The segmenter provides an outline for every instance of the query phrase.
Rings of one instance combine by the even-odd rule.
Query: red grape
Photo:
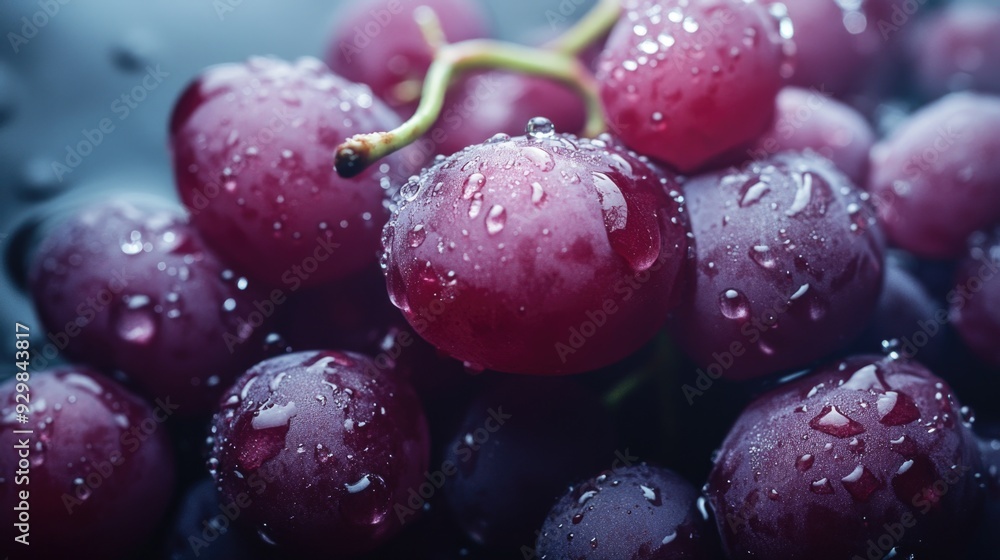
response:
[[[191,416],[208,413],[225,387],[245,368],[264,357],[262,324],[266,320],[255,303],[272,303],[264,292],[219,261],[178,209],[149,202],[136,203],[120,200],[84,207],[56,226],[39,246],[31,268],[31,289],[35,305],[52,341],[70,358],[107,371],[120,371],[136,382],[148,397],[172,398],[182,406],[178,415]]]
[[[805,558],[840,560],[855,557],[882,557],[894,549],[901,557],[958,558],[968,542],[982,497],[978,484],[983,468],[975,437],[964,422],[960,406],[947,385],[916,362],[896,361],[868,356],[829,364],[803,379],[781,386],[757,399],[743,413],[724,442],[706,488],[729,558],[766,558],[774,560]]]
[[[384,264],[390,296],[421,336],[445,352],[476,367],[516,373],[563,374],[592,370],[625,357],[652,337],[679,296],[678,278],[686,257],[687,237],[680,204],[663,193],[673,184],[638,157],[602,141],[552,133],[549,121],[534,121],[528,136],[512,138],[501,136],[444,159],[402,188],[403,202],[384,231]]]
[[[768,4],[780,3],[786,7],[795,32],[794,38],[796,57],[795,73],[791,80],[792,84],[803,87],[815,87],[830,95],[841,97],[859,90],[871,72],[879,49],[882,45],[874,22],[870,22],[861,8],[863,2],[859,0],[764,0]]]
[[[766,161],[692,178],[684,188],[698,258],[691,270],[693,288],[671,322],[682,348],[711,375],[744,379],[804,366],[848,344],[864,327],[881,290],[883,258],[881,238],[866,194],[855,187],[825,159],[809,154],[782,153]]]
[[[401,155],[391,156],[355,179],[339,178],[333,168],[332,155],[339,144],[353,134],[393,129],[399,119],[364,86],[355,85],[333,74],[318,60],[305,58],[293,63],[267,58],[254,58],[243,64],[227,64],[209,68],[186,89],[174,108],[170,130],[174,170],[180,197],[193,214],[192,220],[209,244],[228,260],[259,280],[288,288],[319,284],[349,275],[375,263],[380,228],[387,213],[385,199],[391,180],[404,178],[417,168],[403,169]]]
[[[996,132],[1000,126],[1000,97],[961,93],[950,95],[917,111],[872,150],[869,187],[876,200],[882,225],[891,242],[920,256],[932,258],[952,258],[960,256],[965,249],[968,236],[974,231],[1000,222],[1000,198],[995,191],[1000,179],[1000,136]]]
[[[7,520],[0,529],[5,551],[22,550],[33,559],[64,559],[88,549],[103,558],[124,558],[149,540],[170,502],[174,481],[173,455],[163,422],[175,412],[175,403],[169,399],[159,401],[155,410],[106,377],[84,368],[66,367],[32,374],[28,383],[31,408],[29,425],[16,422],[15,408],[24,392],[15,390],[17,379],[0,384],[0,443],[5,451],[0,457],[0,501]],[[22,531],[14,529],[15,509],[23,499],[22,492],[29,493],[22,520],[29,526],[27,548],[13,541]],[[19,466],[17,445],[28,441],[27,455]],[[34,430],[30,435],[15,434],[14,430]]]
[[[424,412],[411,387],[389,371],[382,373],[371,359],[359,354],[324,351],[295,353],[272,358],[254,366],[224,395],[213,423],[210,468],[226,503],[244,494],[253,495],[253,502],[243,509],[239,522],[257,529],[262,540],[277,546],[286,554],[347,557],[370,551],[399,531],[406,516],[400,514],[398,505],[407,503],[409,489],[419,487],[428,466],[429,442]]]
[[[789,75],[792,28],[786,17],[778,21],[757,0],[628,0],[627,11],[614,28],[599,59],[597,76],[611,128],[631,149],[663,161],[687,173],[730,150],[747,144],[766,131],[773,121],[775,99],[784,82],[782,71]],[[780,16],[780,7],[771,7]]]
[[[970,254],[964,259],[959,268],[956,281],[956,288],[949,299],[951,319],[965,344],[981,359],[995,367],[1000,367],[1000,348],[997,343],[1000,338],[1000,228],[991,234],[979,233],[973,236]]]
[[[605,472],[571,488],[553,507],[542,527],[537,543],[537,550],[540,560],[580,559],[635,560],[713,560],[719,557],[717,538],[696,508],[698,493],[688,482],[669,470],[642,464]]]
[[[479,2],[468,0],[366,0],[351,3],[338,13],[329,45],[326,52],[325,61],[334,72],[350,80],[369,85],[379,97],[404,117],[409,116],[415,108],[421,85],[434,56],[433,48],[427,43],[414,16],[414,9],[424,5],[435,11],[446,39],[453,42],[489,36],[488,20]]]

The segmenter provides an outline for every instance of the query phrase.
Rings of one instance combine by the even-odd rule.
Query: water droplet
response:
[[[770,192],[770,186],[766,183],[758,179],[752,179],[745,184],[741,189],[740,200],[738,204],[742,208],[750,206],[760,201],[761,198]]]
[[[345,485],[346,494],[341,498],[340,507],[341,512],[350,523],[359,526],[367,526],[376,525],[382,522],[390,512],[392,500],[392,494],[383,478],[376,474],[366,474],[353,483]]]
[[[150,343],[156,335],[157,327],[156,323],[155,312],[149,298],[144,295],[134,295],[129,298],[127,304],[116,306],[113,319],[118,336],[123,340],[132,344],[145,345]]]
[[[658,506],[662,505],[662,499],[659,492],[658,488],[653,488],[643,485],[638,486],[642,492],[644,498],[653,505]]]
[[[485,176],[480,173],[473,173],[467,177],[464,183],[462,198],[466,200],[473,198],[473,196],[481,190],[485,183]]]
[[[801,176],[801,181],[798,181],[798,187],[796,191],[795,197],[791,205],[785,213],[788,216],[795,216],[802,212],[809,204],[812,198],[812,187],[813,183],[811,174],[807,173]],[[800,176],[796,175],[797,179]]]
[[[828,478],[822,478],[814,481],[810,484],[810,491],[816,494],[825,495],[834,494],[834,489]]]
[[[537,139],[549,138],[555,135],[555,128],[553,124],[549,119],[542,117],[534,117],[527,122],[525,129],[526,134],[532,138]]]
[[[666,536],[662,539],[661,544],[665,545],[669,544],[674,541],[677,537],[677,533],[675,530],[674,532]]]
[[[409,235],[409,246],[412,248],[417,248],[421,246],[426,238],[426,233],[425,229],[423,225],[416,225],[411,231]]]
[[[533,182],[531,185],[532,189],[532,195],[531,199],[533,204],[538,205],[544,200],[546,195],[544,190],[541,184],[537,182]]]
[[[840,438],[845,438],[855,436],[865,432],[865,428],[859,423],[842,414],[835,406],[829,405],[823,407],[822,412],[809,422],[810,427],[818,431]]]
[[[491,235],[495,235],[501,232],[505,228],[507,216],[505,208],[500,205],[494,205],[490,210],[486,218],[486,224],[487,232]]]
[[[883,484],[872,472],[862,465],[858,465],[854,471],[845,477],[841,479],[842,484],[855,500],[861,502],[867,502],[873,493],[880,488]]]
[[[884,394],[879,396],[876,405],[879,415],[879,420],[882,424],[890,426],[898,426],[907,424],[920,419],[920,412],[915,403],[909,396],[904,393],[893,391],[888,391]]]
[[[813,455],[809,454],[806,454],[799,457],[796,461],[796,467],[799,471],[804,472],[810,469],[813,465],[815,460]]]
[[[522,149],[521,153],[533,164],[540,170],[544,172],[550,171],[555,167],[555,163],[551,155],[543,149],[533,146],[529,146]]]
[[[730,319],[737,320],[746,319],[750,314],[750,309],[749,300],[741,293],[736,290],[730,289],[722,293],[720,297],[720,310],[725,317]]]

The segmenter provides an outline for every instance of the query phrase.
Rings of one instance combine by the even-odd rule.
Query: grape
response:
[[[959,558],[970,537],[982,497],[978,487],[983,468],[975,437],[964,422],[960,406],[947,384],[917,363],[861,356],[826,365],[806,377],[782,386],[758,398],[745,410],[725,440],[706,488],[729,558],[795,558],[836,559],[885,556],[893,550],[901,557]]]
[[[481,143],[498,133],[513,135],[522,133],[526,122],[535,117],[544,117],[553,122],[557,130],[576,133],[584,128],[585,106],[580,96],[562,85],[547,79],[504,72],[484,72],[461,80],[450,93],[441,116],[426,137],[417,143],[427,157],[437,154],[450,155],[468,146]]]
[[[862,115],[847,105],[823,95],[814,89],[810,90],[793,87],[785,87],[778,96],[776,121],[769,131],[759,138],[747,153],[752,157],[759,160],[782,151],[803,151],[809,148],[829,159],[858,186],[863,187],[867,184],[870,151],[876,139],[874,131]]]
[[[612,31],[597,65],[597,76],[611,129],[632,149],[665,162],[685,172],[696,170],[723,153],[748,144],[767,130],[773,120],[775,99],[784,82],[782,69],[787,75],[792,33],[790,20],[777,21],[760,2],[737,0],[629,0],[626,12]]]
[[[554,505],[542,527],[537,543],[538,557],[542,560],[571,559],[641,560],[714,559],[719,557],[714,531],[696,509],[697,492],[686,480],[666,469],[641,464],[606,472],[575,486]]]
[[[983,455],[984,465],[989,476],[989,484],[994,500],[1000,500],[1000,430],[993,429],[996,437],[986,437],[979,440],[980,449]]]
[[[403,201],[385,230],[383,263],[390,295],[417,332],[436,347],[474,367],[517,373],[562,374],[592,370],[625,357],[651,338],[680,294],[676,283],[686,255],[687,238],[679,203],[663,194],[674,184],[639,158],[604,141],[553,133],[549,121],[532,121],[528,137],[499,137],[444,159],[402,188]]]
[[[453,437],[449,440],[440,471],[446,500],[455,520],[472,539],[492,550],[516,552],[533,546],[535,534],[550,507],[570,484],[594,472],[621,464],[621,453],[616,455],[610,421],[596,398],[570,380],[559,378],[508,378],[488,382],[469,406]]]
[[[926,95],[937,97],[958,90],[970,89],[985,92],[1000,93],[1000,9],[995,5],[970,3],[966,4],[957,3],[948,6],[930,16],[913,36],[908,44],[910,56],[915,67],[919,86]]]
[[[30,424],[16,422],[16,405],[25,402],[14,378],[0,385],[0,442],[6,451],[0,458],[0,501],[7,520],[0,529],[6,551],[24,550],[33,559],[53,559],[77,556],[81,550],[91,550],[102,558],[123,558],[150,539],[169,503],[174,483],[174,459],[162,422],[175,411],[176,404],[168,399],[159,401],[154,410],[113,381],[90,370],[78,367],[64,367],[32,374],[26,382],[30,390]],[[12,540],[22,533],[14,527],[17,506],[25,510],[28,546],[24,547]],[[18,463],[21,451],[28,453],[26,467]],[[20,505],[23,491],[28,493],[28,506]],[[29,435],[14,434],[14,430],[33,430]],[[20,450],[16,447],[26,441],[29,447]]]
[[[1000,348],[996,345],[1000,334],[1000,262],[1000,229],[996,229],[992,234],[978,233],[971,238],[972,247],[969,254],[961,264],[957,273],[955,295],[949,298],[951,319],[965,344],[981,359],[995,367],[1000,367]]]
[[[269,359],[249,369],[223,397],[221,408],[214,418],[210,469],[220,488],[223,501],[228,503],[245,493],[254,497],[238,521],[257,530],[262,540],[277,546],[284,553],[309,557],[354,556],[371,550],[397,533],[408,516],[400,514],[400,505],[406,503],[409,490],[419,486],[428,467],[428,434],[423,409],[409,385],[390,372],[381,372],[372,360],[359,354],[324,351],[294,353]]]
[[[1000,151],[1000,137],[995,133],[1000,124],[1000,99],[990,96],[963,93],[950,95],[916,112],[872,150],[869,188],[876,199],[881,223],[890,241],[902,248],[927,258],[955,258],[963,253],[968,236],[974,231],[1000,222],[1000,196],[996,196],[996,186],[1000,179],[1000,160],[994,156]]]
[[[870,322],[853,347],[859,352],[877,352],[883,345],[883,341],[898,340],[898,345],[888,347],[908,358],[918,358],[923,364],[935,364],[942,363],[945,353],[946,336],[945,331],[948,321],[947,309],[940,305],[916,278],[907,271],[897,259],[889,258],[886,263],[884,285]]]
[[[820,89],[823,93],[841,98],[860,89],[873,70],[873,66],[882,43],[874,21],[869,22],[862,8],[863,2],[846,2],[842,0],[765,0],[768,5],[781,4],[786,7],[795,32],[794,38],[796,58],[795,73],[790,80],[792,84],[807,88],[814,87]]]
[[[346,7],[338,14],[324,60],[334,72],[352,81],[367,84],[374,90],[375,94],[404,117],[408,117],[415,109],[424,77],[434,57],[434,51],[424,37],[414,16],[415,9],[422,5],[432,9],[438,18],[446,39],[451,43],[488,36],[490,32],[489,20],[478,2],[470,0],[365,0]]]
[[[229,269],[210,251],[178,209],[151,201],[116,200],[84,206],[53,229],[38,248],[31,267],[31,290],[35,305],[52,342],[69,358],[106,371],[123,371],[149,398],[171,398],[181,406],[178,415],[190,417],[209,413],[222,391],[244,368],[264,357],[261,325],[268,319],[259,309],[277,309],[266,293],[238,273]]]
[[[804,366],[846,345],[863,330],[881,290],[883,258],[881,237],[865,193],[860,191],[827,160],[810,154],[782,153],[762,162],[692,178],[684,187],[696,249],[696,261],[690,270],[692,290],[670,321],[682,348],[708,373],[735,379],[745,379]]]
[[[192,214],[192,221],[212,247],[233,264],[263,282],[294,291],[303,286],[313,286],[357,272],[375,263],[379,230],[386,216],[385,195],[392,180],[406,177],[419,166],[407,168],[401,155],[392,156],[355,179],[338,178],[331,161],[335,147],[352,134],[393,129],[399,119],[364,86],[357,86],[329,72],[321,62],[306,57],[294,63],[266,58],[252,58],[246,63],[215,66],[203,72],[182,95],[175,106],[170,129],[174,171],[181,198]]]
[[[204,479],[197,483],[185,493],[170,531],[166,556],[170,560],[226,560],[237,558],[252,560],[263,560],[262,550],[256,546],[251,535],[245,533],[233,522],[241,516],[244,505],[255,498],[255,494],[248,494],[244,500],[221,503],[212,479]]]

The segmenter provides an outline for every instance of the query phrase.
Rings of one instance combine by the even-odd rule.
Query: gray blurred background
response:
[[[190,80],[205,66],[269,54],[291,59],[303,56],[322,57],[335,14],[350,0],[58,0],[4,0],[0,5],[0,29],[4,33],[0,51],[0,251],[4,256],[4,273],[0,278],[0,355],[6,364],[12,362],[13,343],[5,344],[3,334],[17,320],[32,327],[34,349],[43,346],[42,331],[26,296],[12,281],[27,251],[24,224],[34,215],[79,204],[83,199],[122,190],[152,192],[176,199],[166,146],[167,120],[174,101]],[[496,37],[534,43],[556,34],[585,12],[595,0],[480,0],[491,15]],[[76,159],[66,149],[79,143],[107,117],[115,128],[98,141],[90,154]],[[161,79],[129,103],[120,98],[142,84],[152,69]]]

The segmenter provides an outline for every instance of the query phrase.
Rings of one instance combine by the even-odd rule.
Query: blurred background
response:
[[[167,150],[167,124],[170,110],[183,88],[206,66],[243,60],[252,55],[275,55],[288,60],[303,56],[322,57],[337,12],[351,3],[347,0],[302,0],[291,4],[277,0],[154,0],[139,2],[126,0],[5,0],[0,6],[0,27],[5,39],[0,51],[0,244],[7,271],[0,280],[0,325],[19,321],[37,325],[29,302],[15,286],[27,249],[31,216],[114,190],[145,191],[176,198]],[[537,41],[556,34],[589,9],[595,0],[507,0],[501,2],[482,2],[492,19],[495,35],[510,40]],[[77,159],[69,153],[108,117],[115,128],[101,137],[90,154]],[[13,355],[5,346],[0,355]]]

